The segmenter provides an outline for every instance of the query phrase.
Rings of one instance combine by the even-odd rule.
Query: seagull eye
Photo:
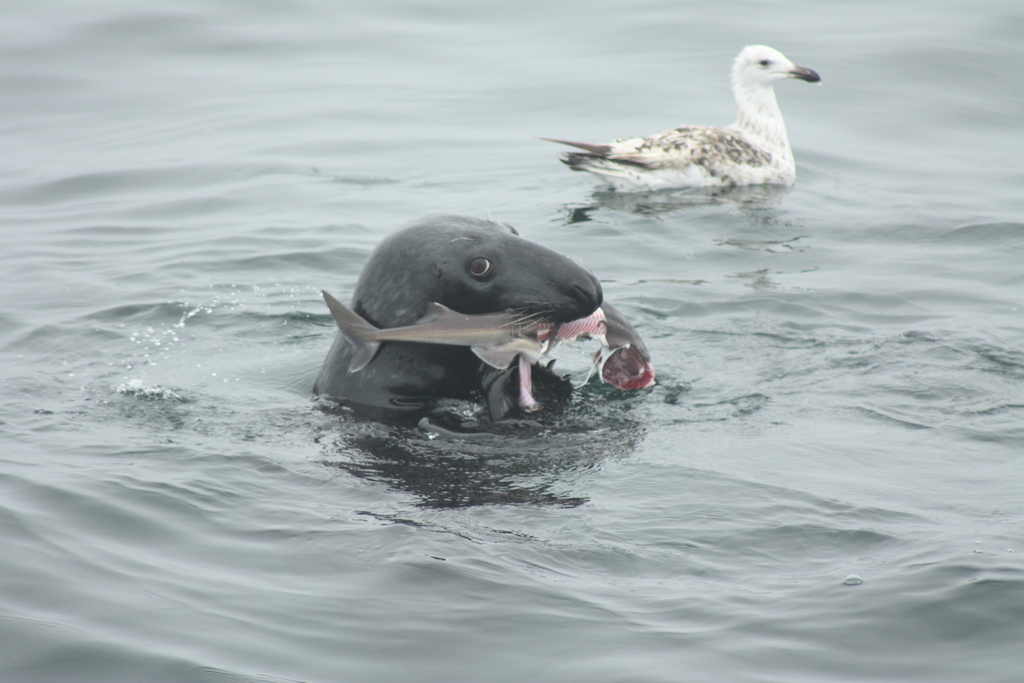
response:
[[[492,262],[488,259],[484,257],[474,257],[469,264],[469,271],[471,275],[477,278],[482,278],[488,275],[492,269]]]
[[[771,63],[771,61],[767,59],[763,59],[758,63],[763,67],[768,67]]]

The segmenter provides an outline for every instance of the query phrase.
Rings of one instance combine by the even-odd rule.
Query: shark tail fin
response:
[[[349,372],[357,372],[365,367],[375,356],[382,342],[374,340],[374,336],[379,330],[363,318],[336,299],[326,291],[322,289],[322,294],[334,320],[342,333],[353,344],[353,352],[349,367]]]

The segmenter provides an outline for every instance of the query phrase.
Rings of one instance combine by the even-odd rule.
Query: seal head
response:
[[[438,303],[460,313],[471,315],[511,312],[558,324],[589,316],[603,303],[602,289],[594,275],[564,255],[520,237],[512,226],[487,220],[461,216],[431,216],[389,236],[374,250],[358,280],[350,308],[376,328],[390,328],[412,325],[424,317],[432,303]],[[429,409],[437,398],[484,399],[494,420],[504,418],[517,403],[508,381],[517,369],[498,370],[482,362],[468,347],[384,341],[370,363],[353,373],[354,344],[339,331],[315,383],[314,393],[366,406],[411,411]],[[546,381],[537,375],[553,375],[534,365],[534,380]]]

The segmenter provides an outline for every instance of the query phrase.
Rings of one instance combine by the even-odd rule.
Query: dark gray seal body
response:
[[[472,315],[513,311],[538,317],[551,323],[566,323],[589,315],[601,305],[603,296],[599,282],[589,271],[557,252],[524,239],[509,225],[463,216],[431,216],[387,237],[372,253],[357,282],[350,308],[378,328],[390,328],[414,324],[424,316],[430,303],[439,303],[461,313]],[[493,419],[505,418],[517,404],[511,379],[517,371],[515,366],[500,371],[484,363],[467,347],[385,341],[370,363],[354,373],[350,369],[354,345],[342,334],[338,333],[314,385],[314,393],[365,406],[410,411],[429,409],[438,398],[484,400]],[[542,386],[556,377],[538,364],[533,367],[534,380]]]

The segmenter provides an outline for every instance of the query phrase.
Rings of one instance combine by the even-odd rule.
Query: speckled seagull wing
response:
[[[740,166],[761,167],[771,163],[771,155],[752,144],[739,131],[701,126],[682,126],[644,138],[635,138],[616,141],[605,158],[651,169],[672,169],[681,170],[690,165],[699,166],[714,176],[719,172],[726,172]]]
[[[764,181],[771,171],[772,155],[753,144],[739,130],[701,126],[682,126],[647,137],[622,139],[608,144],[581,143],[555,140],[587,151],[565,153],[563,161],[575,170],[585,170],[601,176],[615,185],[624,187],[635,186],[652,188],[678,186],[732,186]]]

